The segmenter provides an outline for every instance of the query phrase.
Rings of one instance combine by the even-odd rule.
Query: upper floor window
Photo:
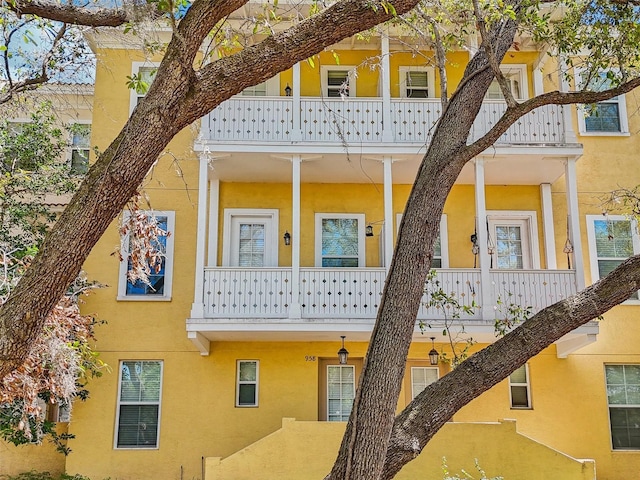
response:
[[[635,222],[621,215],[587,215],[587,231],[589,244],[592,282],[604,277],[630,256],[640,252],[640,242],[637,235]],[[637,293],[630,298],[638,299]]]
[[[448,236],[447,215],[442,213],[438,235],[434,246],[434,250],[430,268],[449,268],[448,241]],[[401,219],[402,221],[402,214],[396,214],[396,220],[397,230],[399,230]]]
[[[327,267],[365,267],[364,247],[365,229],[365,214],[331,214],[317,213],[316,218],[316,266]]]
[[[640,365],[605,365],[606,387],[610,421],[612,444],[613,449],[640,449]]]
[[[426,98],[435,97],[435,92],[434,88],[435,84],[434,76],[434,72],[432,68],[420,67],[400,67],[400,96],[407,98]]]
[[[523,100],[528,98],[528,86],[526,65],[520,64],[509,64],[507,65],[501,65],[500,68],[507,81],[511,93],[516,100]],[[485,96],[486,99],[493,100],[503,100],[504,96],[497,79],[494,79],[491,84]]]
[[[137,88],[132,88],[130,95],[130,111],[132,112],[135,107],[146,94],[153,81],[155,78],[159,64],[148,62],[133,62],[132,67],[132,78],[136,79]]]
[[[223,265],[245,267],[265,267],[278,265],[278,221],[279,213],[277,209],[224,209]]]
[[[71,144],[70,148],[71,152],[70,165],[72,172],[76,174],[84,174],[88,171],[89,164],[91,124],[73,124],[70,129],[71,139]]]
[[[532,409],[530,390],[530,386],[528,365],[526,364],[518,368],[509,376],[510,398],[511,408],[518,409]]]
[[[353,76],[354,67],[337,66],[335,67],[321,66],[322,84],[322,96],[327,97],[356,97],[356,83],[354,75]]]
[[[175,211],[161,211],[148,213],[156,220],[158,228],[166,233],[159,237],[156,246],[161,258],[158,264],[150,265],[149,282],[147,283],[140,280],[133,281],[129,279],[128,272],[132,269],[131,252],[131,239],[126,238],[123,243],[125,251],[122,255],[123,259],[120,263],[120,274],[118,292],[118,299],[123,300],[171,300],[173,252],[173,243],[175,227]]]
[[[280,96],[279,88],[280,84],[279,74],[278,74],[266,81],[253,86],[248,87],[244,89],[241,93],[242,96]],[[281,93],[284,95],[284,92]]]
[[[410,369],[411,377],[411,398],[412,400],[429,385],[437,381],[439,376],[439,371],[437,367],[412,366]]]
[[[507,269],[539,269],[539,256],[536,211],[489,211],[487,216],[489,233],[488,242],[491,263],[490,268]]]
[[[580,107],[578,117],[580,134],[595,135],[628,134],[629,130],[628,125],[625,96],[621,95],[607,100],[602,101],[592,105],[584,105]],[[581,87],[587,90],[596,92],[610,89],[613,85],[612,81],[607,72],[602,72],[590,78],[585,78],[582,72],[578,71],[576,74],[576,84]]]
[[[158,448],[158,441],[163,361],[122,361],[120,365],[120,376],[119,380],[115,443],[115,448]]]

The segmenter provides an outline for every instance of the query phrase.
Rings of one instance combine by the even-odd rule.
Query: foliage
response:
[[[452,358],[447,357],[447,352],[442,351],[440,357],[441,361],[451,364],[454,368],[468,357],[471,347],[476,343],[471,336],[466,336],[463,323],[459,332],[455,332],[452,327],[456,324],[461,324],[457,321],[464,315],[473,315],[474,311],[479,308],[473,299],[470,304],[463,303],[455,292],[449,293],[445,292],[437,278],[437,271],[433,269],[429,271],[425,284],[425,292],[429,300],[423,305],[427,308],[433,308],[444,316],[442,335],[447,338],[451,350]],[[419,321],[418,325],[424,334],[425,328],[434,328],[436,324]]]
[[[0,479],[3,480],[90,480],[89,477],[84,476],[79,474],[71,475],[64,473],[58,475],[53,475],[49,472],[38,472],[34,470],[29,472],[25,472],[15,475],[3,475]]]
[[[49,103],[40,104],[31,114],[28,122],[19,123],[4,121],[0,124],[0,247],[6,252],[12,252],[18,259],[28,253],[29,248],[40,244],[49,226],[56,216],[47,201],[53,196],[74,193],[78,185],[78,177],[74,175],[65,154],[68,144],[68,133],[56,126],[56,120]]]
[[[527,306],[523,307],[520,305],[511,301],[513,294],[508,292],[508,299],[504,300],[500,297],[497,298],[497,304],[495,308],[496,314],[494,325],[496,336],[503,336],[518,325],[531,317],[533,308],[532,306]]]
[[[443,480],[473,480],[476,478],[467,472],[463,469],[460,474],[451,474],[448,469],[446,458],[443,457],[442,464],[443,475]],[[479,474],[478,480],[503,480],[503,476],[488,477],[483,469],[481,468],[477,459],[475,459],[475,467]]]

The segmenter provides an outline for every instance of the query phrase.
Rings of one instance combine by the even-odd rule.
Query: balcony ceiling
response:
[[[301,177],[302,183],[368,183],[383,184],[383,175],[382,156],[363,154],[354,151],[347,155],[343,153],[311,153],[302,155]],[[497,150],[482,157],[485,161],[485,185],[538,185],[542,183],[552,183],[564,174],[564,160],[572,155],[529,154],[513,154],[507,155]],[[211,178],[218,178],[222,181],[233,182],[289,183],[292,179],[291,155],[263,153],[219,153],[211,152]],[[412,184],[423,155],[406,155],[393,156],[392,176],[394,184]],[[470,162],[464,168],[456,183],[461,184],[474,184],[474,166]]]

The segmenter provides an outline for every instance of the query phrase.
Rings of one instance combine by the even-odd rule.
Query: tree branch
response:
[[[53,1],[41,0],[3,0],[1,5],[16,13],[19,18],[23,15],[35,15],[40,17],[65,23],[89,26],[94,27],[105,26],[109,26],[113,27],[122,25],[134,19],[124,8],[113,9],[101,8],[89,8],[68,3],[61,3]]]
[[[542,310],[499,340],[476,353],[438,381],[430,385],[411,402],[396,418],[387,452],[383,479],[390,479],[408,462],[417,456],[432,437],[451,417],[454,413],[472,400],[498,383],[552,343],[589,321],[598,317],[629,298],[632,293],[640,289],[640,254],[626,260],[607,276],[575,295]],[[450,395],[453,390],[457,395]]]
[[[542,94],[507,109],[500,119],[489,132],[461,152],[465,157],[471,158],[481,153],[488,148],[492,146],[509,127],[519,118],[537,108],[547,105],[554,104],[558,105],[579,104],[591,104],[606,100],[627,93],[640,86],[640,76],[614,88],[598,92],[578,91],[580,92],[565,92],[555,91]]]

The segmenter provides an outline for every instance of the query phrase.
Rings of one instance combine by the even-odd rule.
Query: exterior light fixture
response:
[[[374,236],[373,230],[373,226],[370,224],[368,224],[365,229],[365,234],[367,237],[371,237]]]
[[[283,236],[284,244],[287,246],[289,246],[291,242],[291,236],[289,232],[287,231],[286,230]]]
[[[345,349],[344,344],[345,336],[343,335],[341,336],[342,342],[342,346],[337,353],[338,354],[339,364],[342,365],[346,365],[347,363],[349,352]]]
[[[434,342],[435,338],[436,337],[429,337],[432,341],[432,348],[428,354],[430,363],[432,366],[438,365],[439,358],[439,354],[435,348]]]
[[[292,89],[289,85],[288,82],[284,90],[285,92],[285,96],[289,97],[292,96]]]

